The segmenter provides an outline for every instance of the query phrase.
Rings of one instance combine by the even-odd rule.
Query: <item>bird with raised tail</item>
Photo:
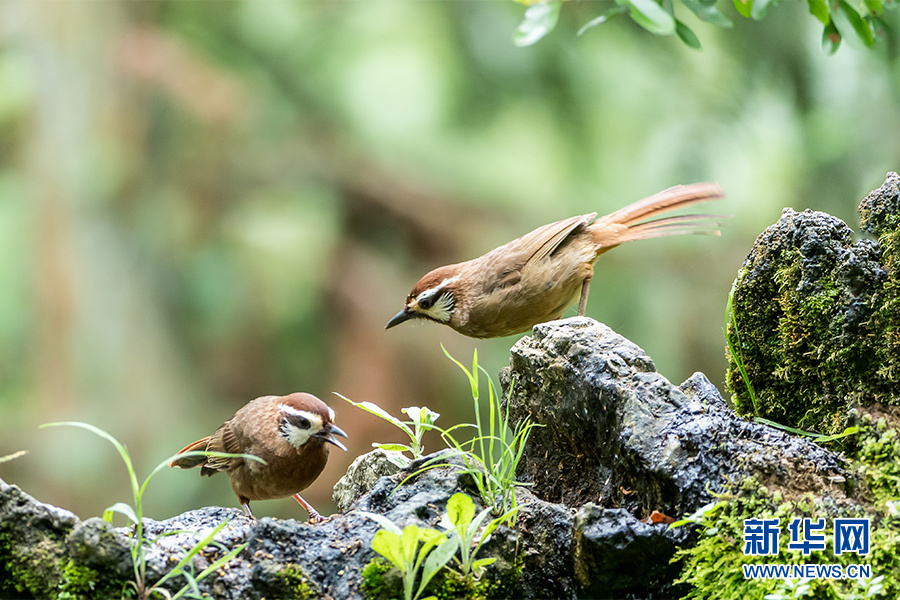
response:
[[[412,319],[425,319],[446,325],[467,336],[478,338],[502,337],[527,331],[537,324],[558,319],[579,293],[578,316],[584,315],[594,263],[601,254],[625,242],[674,235],[701,233],[717,235],[720,216],[705,214],[680,215],[659,218],[662,214],[698,203],[723,198],[723,192],[716,183],[697,183],[673,187],[599,218],[593,213],[573,217],[546,225],[472,260],[434,269],[419,280],[408,295],[404,308],[389,321],[386,329]]]
[[[180,453],[199,451],[254,455],[266,463],[244,457],[189,456],[177,458],[169,463],[169,467],[191,468],[200,466],[202,476],[210,476],[222,470],[227,473],[235,494],[248,517],[254,518],[250,508],[250,501],[283,498],[291,495],[308,511],[311,523],[321,521],[323,517],[298,494],[313,483],[325,467],[329,454],[329,444],[346,451],[346,447],[332,436],[347,437],[346,433],[334,424],[335,412],[318,398],[308,393],[294,393],[286,396],[266,396],[252,400],[213,433],[183,448]]]

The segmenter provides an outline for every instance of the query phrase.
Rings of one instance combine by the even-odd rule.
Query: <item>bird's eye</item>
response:
[[[421,299],[418,303],[419,307],[427,310],[433,306],[435,301],[433,294],[432,296],[428,296]]]
[[[308,429],[310,426],[310,422],[307,418],[303,417],[301,417],[298,422],[299,427],[303,428],[304,429]]]

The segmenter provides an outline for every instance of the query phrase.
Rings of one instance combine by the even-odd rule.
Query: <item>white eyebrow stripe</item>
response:
[[[448,285],[455,282],[460,279],[461,275],[457,275],[450,278],[445,279],[437,285],[422,292],[417,298],[418,301],[426,297],[437,294],[441,290]]]
[[[321,421],[321,417],[314,413],[308,411],[302,410],[297,409],[289,405],[285,404],[279,404],[279,408],[286,413],[296,416],[305,418],[311,421]]]

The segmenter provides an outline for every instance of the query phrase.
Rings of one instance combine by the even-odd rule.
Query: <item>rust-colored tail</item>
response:
[[[717,183],[696,183],[687,185],[673,187],[648,197],[598,219],[589,226],[596,246],[598,255],[622,243],[635,240],[682,234],[698,234],[719,235],[718,226],[725,217],[720,215],[700,214],[684,215],[660,218],[654,218],[668,212],[698,203],[723,198],[724,194]]]
[[[208,459],[207,456],[199,455],[177,458],[169,463],[169,467],[177,467],[185,469],[197,467],[205,464]],[[206,451],[210,442],[211,436],[207,436],[190,444],[179,451],[179,454],[194,451]]]

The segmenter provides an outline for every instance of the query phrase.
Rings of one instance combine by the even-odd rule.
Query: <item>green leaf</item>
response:
[[[670,35],[674,33],[676,29],[674,17],[659,4],[653,0],[623,0],[630,8],[630,16],[635,22],[648,31],[658,35]]]
[[[392,563],[402,573],[407,570],[404,554],[402,550],[400,536],[384,529],[380,529],[375,534],[372,540],[371,545],[372,550],[378,553]]]
[[[753,19],[758,21],[765,18],[768,8],[776,4],[778,0],[754,0],[751,7],[750,14]]]
[[[487,558],[480,559],[473,561],[472,565],[472,569],[477,571],[493,563],[498,560],[497,557],[489,557]]]
[[[192,547],[173,568],[153,585],[158,586],[167,580],[182,573],[184,567],[198,554],[207,546],[214,542],[215,535],[221,531],[231,520],[227,520],[222,522],[203,538],[196,543]],[[199,580],[200,576],[194,579]]]
[[[535,44],[554,29],[558,20],[561,7],[561,3],[557,2],[535,4],[526,9],[523,20],[518,26],[513,37],[513,42],[516,46],[525,47]]]
[[[716,8],[715,3],[705,3],[698,0],[682,0],[683,4],[697,16],[700,20],[720,27],[729,28],[734,26],[733,22]]]
[[[403,529],[401,539],[401,546],[403,558],[406,564],[410,565],[414,564],[416,557],[416,551],[419,541],[419,528],[413,524],[409,524]]]
[[[693,31],[680,20],[676,20],[676,32],[679,38],[689,47],[697,50],[701,49],[701,43]]]
[[[483,510],[475,517],[471,521],[466,529],[465,533],[468,540],[473,540],[478,529],[484,521],[490,514],[491,508],[488,507]],[[487,539],[500,522],[499,520],[495,520],[488,525],[482,533],[481,542],[482,544]]]
[[[113,515],[116,513],[123,515],[133,523],[138,523],[138,518],[132,506],[121,502],[118,502],[104,510],[103,519],[112,525],[113,521]]]
[[[249,542],[240,545],[234,548],[224,555],[212,563],[199,574],[193,581],[197,583],[212,573],[217,571],[223,566],[234,558],[245,549],[249,546]],[[179,592],[172,596],[172,600],[176,600],[188,591],[189,586],[185,585]]]
[[[807,0],[810,14],[814,16],[824,25],[828,25],[830,18],[826,0]]]
[[[855,48],[859,49],[870,46],[874,44],[874,36],[868,22],[849,4],[844,0],[836,0],[832,5],[831,18],[842,38],[847,40],[848,44]]]
[[[751,18],[753,4],[753,0],[733,0],[734,7],[740,15],[746,18]]]
[[[841,41],[841,36],[834,24],[834,22],[830,21],[823,30],[822,43],[822,49],[825,54],[829,56],[833,55],[839,48]]]
[[[424,563],[420,583],[417,594],[421,594],[435,574],[447,564],[455,554],[458,548],[457,537],[452,540],[446,540],[431,551]]]
[[[441,538],[445,538],[444,532],[431,528],[418,528],[418,539],[424,543],[430,545],[435,545],[441,542]]]
[[[335,395],[346,401],[354,406],[381,418],[393,424],[407,433],[411,437],[413,436],[412,431],[399,419],[391,415],[379,406],[371,402],[365,401],[357,403],[342,395],[334,391]]]
[[[447,509],[448,518],[455,529],[462,525],[464,529],[473,519],[475,515],[475,510],[474,503],[470,497],[463,493],[456,493],[448,500]]]
[[[440,414],[425,407],[414,407],[401,408],[401,412],[407,414],[414,423],[428,425],[433,425],[440,415]]]
[[[591,29],[607,22],[614,18],[627,12],[628,8],[623,5],[616,5],[606,11],[600,15],[591,20],[580,28],[577,32],[578,37],[582,35]]]
[[[869,12],[875,15],[880,15],[884,13],[885,9],[882,0],[865,0],[864,3]]]
[[[401,444],[394,444],[390,443],[386,444],[374,443],[371,445],[376,448],[388,451],[404,452],[409,451],[411,452],[411,447]]]
[[[140,503],[141,490],[133,466],[131,459],[126,447],[110,434],[99,428],[90,424],[76,421],[70,421],[68,422],[53,422],[40,425],[39,428],[61,426],[70,426],[85,429],[108,441],[115,447],[126,466],[131,484],[133,497],[135,498],[136,505]]]

